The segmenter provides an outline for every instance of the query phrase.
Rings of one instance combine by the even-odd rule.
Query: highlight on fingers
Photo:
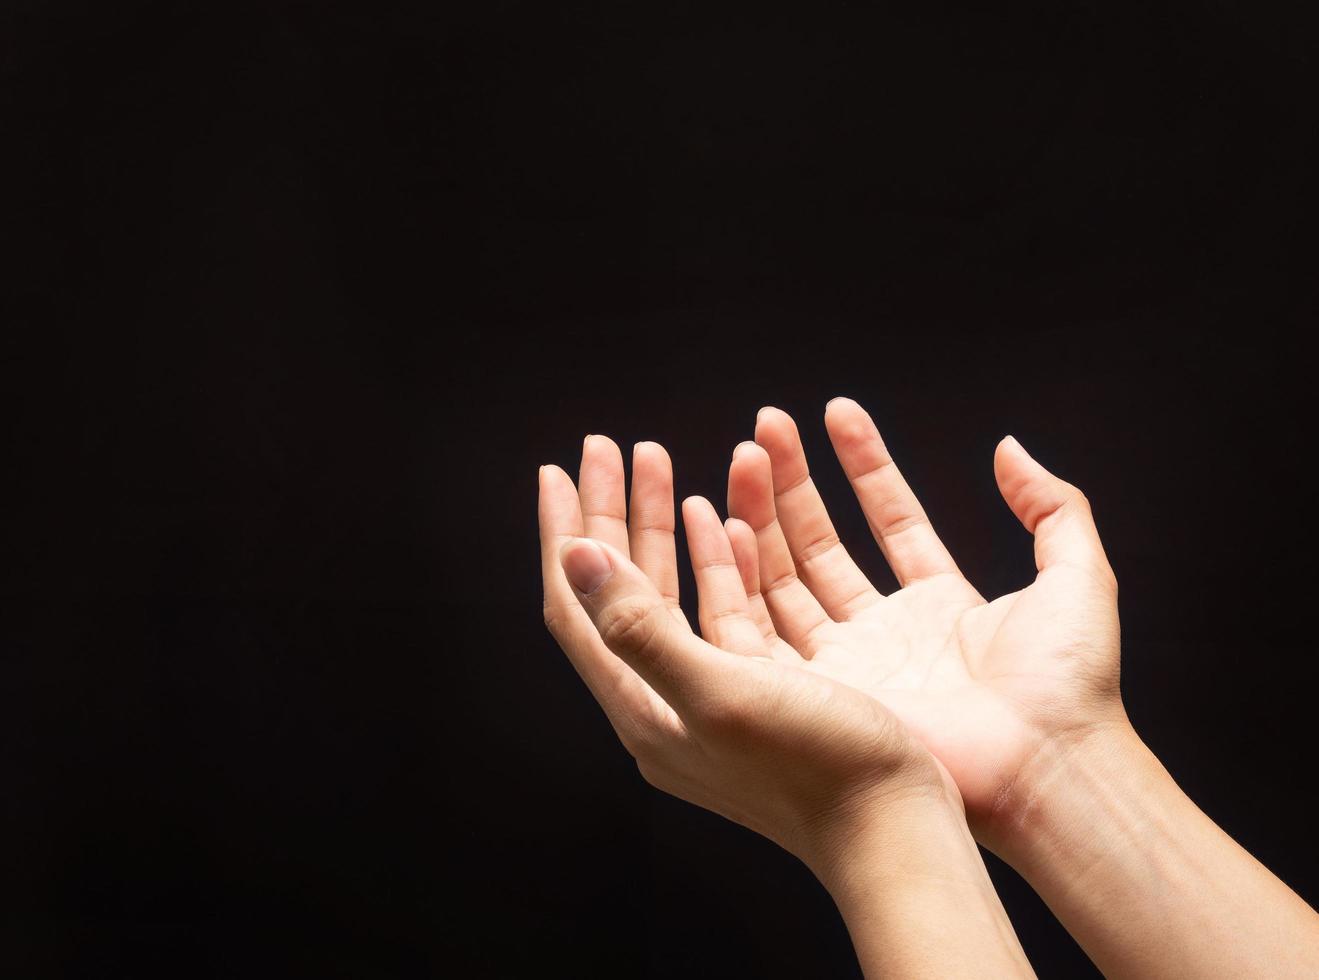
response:
[[[755,433],[755,442],[769,454],[774,470],[775,493],[782,493],[790,490],[809,476],[809,472],[796,423],[787,412],[772,406],[767,406],[760,409],[757,414]]]
[[[752,598],[759,595],[759,577],[758,554],[755,533],[749,524],[739,518],[731,517],[726,520],[724,526],[747,597]]]
[[[679,584],[675,540],[675,515],[672,464],[668,453],[660,443],[644,441],[633,446],[631,491],[627,527],[630,557],[654,584],[678,616],[682,616],[679,605]]]
[[[606,542],[626,555],[630,553],[628,539],[624,468],[622,454],[617,444],[606,435],[592,434],[584,437],[578,486],[581,503],[585,535]]]
[[[760,628],[753,622],[746,589],[725,527],[709,501],[694,495],[683,500],[683,517],[691,563],[696,582],[699,606],[699,620],[703,636],[718,647],[733,652],[752,655],[764,653],[764,638]]]
[[[800,578],[776,511],[770,458],[762,446],[752,443],[743,445],[730,463],[728,491],[729,514],[747,523],[755,536],[761,595],[774,631],[806,659],[813,655],[813,635],[830,619],[819,602]]]
[[[758,412],[755,441],[765,450],[770,462],[773,506],[798,574],[830,616],[841,620],[850,618],[875,604],[880,596],[852,559],[837,533],[824,502],[811,476],[798,428],[792,418],[780,409],[767,407]]]
[[[851,484],[875,539],[901,586],[938,575],[960,573],[950,554],[939,538],[918,499],[894,462],[871,416],[855,400],[845,397],[830,399],[825,412],[825,424],[836,454]]]
[[[751,618],[770,647],[772,655],[789,654],[788,659],[798,662],[801,658],[779,641],[760,586],[760,570],[758,548],[755,531],[747,522],[731,516],[724,524],[747,599]]]

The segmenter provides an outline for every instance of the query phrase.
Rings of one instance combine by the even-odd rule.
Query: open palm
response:
[[[888,453],[870,417],[850,399],[834,399],[826,411],[826,425],[836,453],[855,490],[876,539],[902,588],[886,596],[875,589],[844,549],[811,479],[795,423],[779,409],[761,410],[754,443],[742,443],[735,452],[729,475],[729,535],[756,621],[776,656],[865,691],[895,713],[933,752],[957,782],[971,819],[985,825],[1034,754],[1124,719],[1118,689],[1118,627],[1115,583],[1084,495],[1040,466],[1010,437],[999,444],[993,463],[1005,501],[1034,537],[1038,576],[1029,587],[987,602],[962,575]]]

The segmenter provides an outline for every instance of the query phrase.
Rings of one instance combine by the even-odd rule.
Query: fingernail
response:
[[[736,445],[733,451],[733,458],[737,458],[739,454],[756,445],[755,441],[745,440]]]
[[[566,575],[569,581],[579,593],[589,596],[600,588],[612,574],[613,569],[608,556],[598,544],[587,539],[578,539],[565,546],[561,560]]]
[[[830,406],[835,402],[843,400],[845,396],[835,396],[827,401],[826,406],[826,413]]]

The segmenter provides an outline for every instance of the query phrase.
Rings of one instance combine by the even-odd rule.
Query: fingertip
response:
[[[795,428],[795,423],[790,415],[785,411],[774,406],[764,406],[757,412],[757,441],[759,441],[759,433],[762,428],[775,429],[785,427]]]
[[[742,465],[753,464],[758,461],[768,459],[768,454],[764,446],[755,441],[745,440],[736,447],[733,454],[732,462]]]
[[[845,397],[839,397],[831,400],[826,409],[825,418],[826,429],[836,451],[850,450],[871,445],[877,441],[880,446],[884,444],[873,418],[855,400]]]
[[[1004,435],[996,445],[993,455],[993,466],[997,482],[1006,495],[1007,491],[1006,483],[1014,482],[1014,476],[1020,473],[1020,466],[1022,459],[1021,445],[1010,435]]]
[[[1028,458],[1034,458],[1014,434],[1006,434],[1000,441],[1001,445]]]
[[[584,549],[590,549],[601,550],[598,542],[590,538],[579,536],[574,536],[563,542],[559,549],[559,553],[561,560],[566,558],[569,554]]]
[[[661,444],[651,441],[641,441],[634,444],[632,454],[634,477],[643,466],[652,473],[664,474],[671,473],[672,467],[669,455]]]
[[[562,468],[554,463],[541,465],[539,475],[541,483],[552,483],[558,481],[561,476],[570,479]]]
[[[730,518],[723,523],[726,536],[734,544],[735,550],[746,549],[756,549],[756,538],[754,530],[748,522],[739,518]]]
[[[763,446],[752,443],[730,463],[727,493],[728,512],[760,520],[762,511],[769,510],[771,517],[773,507],[772,462],[768,453]]]
[[[1019,467],[1024,466],[1028,470],[1040,470],[1047,471],[1025,448],[1015,436],[1008,434],[1001,439],[996,447],[995,454],[995,463],[1005,463]]]
[[[560,549],[559,558],[567,579],[576,591],[585,596],[593,595],[613,574],[613,563],[606,549],[599,543],[589,538],[575,537],[564,543]]]
[[[621,452],[616,442],[607,435],[599,434],[588,434],[585,438],[583,444],[583,451],[602,452],[609,452],[618,453],[621,457]]]
[[[767,407],[758,416],[754,441],[769,454],[790,452],[798,440],[795,422],[787,413],[775,408]]]
[[[689,516],[705,516],[713,514],[717,517],[713,504],[706,498],[700,495],[690,495],[682,500],[682,509],[685,519]]]

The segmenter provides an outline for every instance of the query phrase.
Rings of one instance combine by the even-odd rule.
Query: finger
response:
[[[631,558],[653,583],[669,605],[686,624],[686,618],[681,612],[679,601],[679,582],[674,534],[675,529],[673,475],[670,457],[662,446],[654,442],[639,442],[634,446],[628,532]]]
[[[769,455],[756,443],[744,442],[735,450],[729,473],[728,498],[730,514],[746,522],[754,530],[758,552],[761,592],[778,635],[805,657],[813,655],[812,635],[822,626],[830,622],[830,618],[812,593],[800,579],[776,514]]]
[[[725,523],[725,528],[748,602],[751,617],[767,641],[775,638],[774,626],[760,589],[759,559],[755,533],[749,524],[737,518],[729,518]]]
[[[960,574],[955,563],[935,532],[918,500],[892,460],[871,417],[851,398],[835,398],[827,405],[825,417],[827,429],[839,460],[853,487],[874,536],[900,585],[904,585],[940,574]]]
[[[747,598],[752,621],[761,632],[771,656],[775,659],[801,664],[802,657],[785,641],[777,635],[764,598],[761,594],[758,549],[754,530],[744,521],[731,517],[725,523],[725,527]]]
[[[569,476],[556,465],[541,467],[538,509],[544,588],[544,617],[547,626],[622,738],[647,719],[655,717],[658,698],[633,670],[605,647],[589,617],[583,609],[564,575],[558,556],[562,545],[582,535],[582,517],[577,491]]]
[[[812,479],[795,422],[782,410],[766,407],[757,416],[756,441],[769,455],[775,506],[779,522],[799,575],[832,618],[845,619],[874,603],[880,596],[851,558],[842,544]]]
[[[621,452],[612,439],[602,435],[589,435],[584,439],[579,478],[580,494],[585,535],[608,543],[626,555],[630,554],[626,516],[624,468]]]
[[[565,544],[558,555],[566,577],[605,645],[647,682],[678,714],[699,713],[736,692],[737,682],[732,664],[746,663],[743,657],[721,650],[680,627],[674,620],[666,603],[646,576],[620,552],[605,543],[580,537]]]
[[[726,532],[712,505],[702,497],[690,497],[683,501],[683,519],[699,600],[699,621],[704,639],[725,650],[746,655],[764,655],[766,651],[763,635],[751,618],[747,594]]]
[[[1015,438],[1007,436],[997,445],[994,462],[996,480],[1006,502],[1027,530],[1033,535],[1037,568],[1041,573],[1052,566],[1074,566],[1100,579],[1104,584],[1115,587],[1116,583],[1096,527],[1088,500],[1078,488],[1053,475],[1029,455]]]

